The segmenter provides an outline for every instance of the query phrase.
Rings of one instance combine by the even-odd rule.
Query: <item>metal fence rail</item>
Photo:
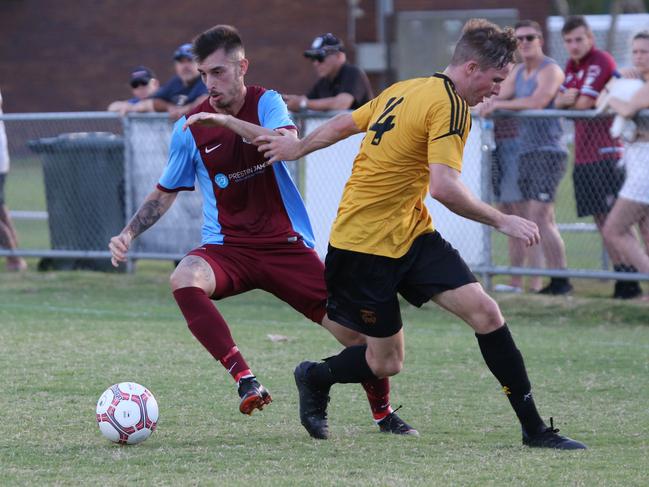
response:
[[[15,252],[0,248],[0,256],[12,255],[104,263],[95,267],[107,270],[110,254],[106,248],[109,237],[119,232],[147,194],[152,190],[165,165],[172,124],[165,114],[135,114],[125,117],[106,112],[5,114],[0,116],[7,131],[12,168],[6,183],[9,207],[18,228],[20,246]],[[591,218],[579,218],[576,213],[571,173],[575,158],[574,120],[607,121],[597,117],[593,111],[530,110],[496,114],[495,120],[535,121],[554,120],[561,123],[561,142],[566,148],[566,170],[557,190],[555,206],[558,229],[565,243],[567,262],[566,269],[512,265],[508,258],[507,239],[490,228],[456,216],[432,200],[426,202],[441,233],[457,247],[475,272],[483,275],[488,282],[493,275],[547,276],[598,279],[632,279],[649,280],[649,275],[612,272],[596,226]],[[331,222],[361,139],[360,135],[288,165],[303,195],[316,232],[317,250],[323,255]],[[130,258],[178,260],[189,250],[199,244],[202,219],[200,194],[183,192],[167,215],[135,241]],[[494,137],[476,118],[465,150],[463,180],[484,201],[497,204],[498,196],[494,183],[494,155],[485,142]],[[294,115],[302,136],[333,114],[308,112]]]

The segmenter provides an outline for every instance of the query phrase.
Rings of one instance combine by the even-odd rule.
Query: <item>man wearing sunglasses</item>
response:
[[[175,121],[199,105],[207,99],[207,90],[201,79],[193,56],[191,43],[186,43],[179,46],[173,54],[175,75],[160,88],[147,98],[127,107],[128,112],[168,112],[171,119]]]
[[[522,266],[526,258],[531,266],[538,267],[545,263],[548,268],[565,269],[567,264],[564,244],[555,221],[554,200],[559,183],[566,171],[567,151],[561,140],[562,130],[558,118],[522,118],[518,121],[517,156],[501,158],[502,182],[519,185],[519,201],[501,200],[505,211],[530,219],[538,225],[541,238],[541,256],[535,248],[526,249],[515,239],[509,239],[510,261],[514,267]],[[564,75],[557,62],[543,54],[543,36],[541,27],[536,21],[522,20],[515,25],[515,34],[517,42],[517,53],[522,62],[516,66],[503,84],[500,94],[488,100],[479,109],[481,116],[489,116],[495,110],[519,110],[552,108],[554,99],[564,79]],[[549,284],[538,292],[553,295],[568,294],[573,287],[566,278],[552,278]],[[506,195],[511,188],[501,188],[501,193]],[[511,283],[520,285],[521,281],[515,281]]]
[[[331,33],[327,33],[315,38],[310,47],[304,52],[304,56],[312,62],[315,71],[319,79],[306,95],[281,95],[289,108],[293,112],[308,110],[326,111],[356,109],[374,97],[367,75],[359,68],[347,63],[346,56],[343,43]]]
[[[159,82],[156,77],[154,72],[146,66],[137,66],[130,72],[129,82],[132,92],[132,98],[125,100],[118,100],[111,103],[106,110],[123,114],[129,111],[129,107],[153,95],[159,87]]]

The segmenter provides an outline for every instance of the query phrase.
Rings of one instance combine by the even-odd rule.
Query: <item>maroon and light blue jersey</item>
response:
[[[203,197],[203,211],[202,244],[251,245],[282,243],[301,240],[309,247],[314,247],[313,233],[303,201],[291,178],[284,162],[270,164],[252,143],[227,128],[192,126],[185,131],[181,129],[187,118],[183,117],[175,123],[171,139],[168,164],[158,183],[158,189],[167,192],[194,190],[194,185],[197,180]],[[277,92],[254,86],[248,86],[244,104],[236,118],[270,129],[295,128],[285,104]],[[214,112],[208,99],[189,113]]]

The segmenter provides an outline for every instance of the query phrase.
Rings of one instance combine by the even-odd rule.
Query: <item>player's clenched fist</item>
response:
[[[108,246],[110,251],[112,255],[111,262],[113,266],[118,267],[119,263],[126,261],[126,255],[130,246],[132,238],[128,233],[120,233],[119,235],[112,237],[110,241]]]

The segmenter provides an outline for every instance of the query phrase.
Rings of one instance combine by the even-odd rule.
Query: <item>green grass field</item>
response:
[[[303,359],[319,359],[339,351],[339,345],[326,333],[271,296],[257,292],[225,300],[219,307],[231,324],[236,341],[256,373],[273,394],[274,404],[250,417],[240,415],[233,381],[190,334],[166,286],[171,264],[147,262],[133,276],[82,272],[9,274],[0,272],[0,453],[0,485],[287,485],[304,486],[503,485],[640,486],[649,484],[649,307],[640,303],[621,303],[599,298],[546,298],[538,296],[510,296],[500,302],[527,364],[542,416],[553,416],[561,432],[585,442],[591,449],[579,452],[538,451],[522,447],[517,422],[497,384],[484,365],[471,329],[431,305],[419,310],[403,305],[406,328],[406,369],[393,381],[392,404],[405,406],[399,413],[422,433],[420,438],[404,438],[380,434],[372,422],[361,386],[336,386],[329,409],[332,438],[327,441],[312,440],[300,425],[292,369]],[[129,380],[142,383],[155,393],[161,414],[158,430],[143,444],[131,447],[115,446],[102,437],[95,422],[95,404],[102,391],[112,383]],[[271,343],[267,334],[285,334],[289,341]]]

